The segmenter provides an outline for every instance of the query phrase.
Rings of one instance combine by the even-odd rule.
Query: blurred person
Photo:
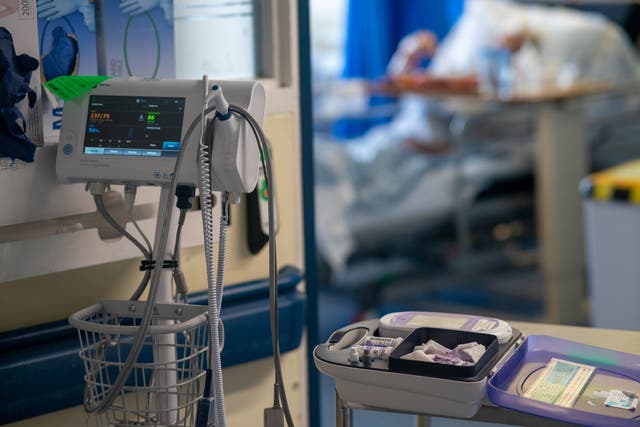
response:
[[[622,29],[599,14],[582,12],[568,8],[518,4],[507,0],[467,0],[463,15],[440,44],[430,31],[418,31],[407,36],[401,41],[388,66],[388,75],[393,79],[412,78],[428,90],[429,84],[456,91],[474,89],[487,55],[502,51],[507,59],[508,94],[514,91],[535,92],[551,86],[568,86],[581,81],[625,82],[640,79],[640,63],[631,43]],[[438,107],[421,96],[404,95],[400,101],[400,112],[389,126],[390,136],[397,136],[403,141],[409,141],[411,146],[420,146],[419,142],[436,147],[447,140],[447,123],[442,123]],[[427,68],[420,67],[426,57],[432,60]]]
[[[434,57],[426,73],[433,76],[446,77],[477,74],[480,60],[485,49],[503,48],[514,53],[513,61],[516,68],[523,48],[529,45],[536,49],[542,79],[564,79],[563,84],[584,80],[623,81],[637,79],[639,75],[638,59],[628,38],[621,28],[601,15],[594,13],[587,13],[563,7],[556,7],[518,4],[507,0],[467,0],[463,15],[440,45],[423,32],[409,35],[401,43],[398,51],[390,63],[389,74],[394,75],[416,71],[417,57]],[[526,74],[532,71],[525,69],[515,69],[515,73]]]

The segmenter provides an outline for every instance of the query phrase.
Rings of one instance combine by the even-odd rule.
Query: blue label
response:
[[[157,150],[143,150],[141,154],[142,156],[161,157],[162,155],[161,151]]]
[[[164,141],[163,144],[163,150],[179,150],[180,146],[180,142],[172,141]]]
[[[100,154],[98,155],[104,154],[104,148],[96,147],[85,147],[85,154]]]

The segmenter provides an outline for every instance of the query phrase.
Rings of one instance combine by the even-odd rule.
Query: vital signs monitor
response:
[[[88,93],[66,101],[56,165],[58,177],[65,182],[103,181],[111,183],[127,183],[141,185],[160,185],[170,182],[177,156],[189,127],[201,115],[204,98],[203,80],[110,79]],[[265,107],[265,94],[262,86],[255,82],[225,82],[210,82],[224,88],[226,98],[231,103],[242,106],[261,121]],[[178,183],[197,185],[198,175],[195,167],[185,167],[179,172]],[[195,164],[198,142],[191,141],[184,156],[195,161],[184,164]],[[200,123],[191,134],[196,141],[200,138]],[[245,124],[245,134],[248,139],[251,131]]]

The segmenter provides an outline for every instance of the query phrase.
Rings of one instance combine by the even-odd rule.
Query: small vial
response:
[[[352,347],[350,352],[348,356],[348,360],[351,362],[356,363],[360,362],[360,355],[356,347]]]
[[[352,353],[354,348],[360,357],[361,358],[379,359],[383,360],[387,360],[394,349],[393,347],[370,346],[364,345],[360,345],[352,347]]]
[[[367,336],[362,344],[363,346],[380,347],[391,347],[396,348],[403,340],[403,338],[393,338],[383,337]]]

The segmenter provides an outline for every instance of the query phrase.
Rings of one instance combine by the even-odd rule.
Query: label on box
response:
[[[629,410],[635,410],[638,405],[639,399],[638,394],[631,392],[619,390],[611,390],[605,402],[605,406]]]
[[[35,0],[20,0],[18,3],[18,18],[21,20],[30,20],[35,18]],[[10,9],[9,2],[4,2],[3,7]]]
[[[97,63],[97,52],[94,9],[93,2],[83,0],[74,2],[74,7],[67,8],[59,13],[51,13],[51,4],[40,4],[41,8],[38,12],[38,36],[40,57],[42,61],[42,77],[45,84],[61,76],[90,76],[98,74]],[[45,142],[57,142],[62,122],[64,100],[55,96],[48,90],[43,89],[42,104],[42,118]],[[44,59],[51,56],[50,62]]]
[[[595,367],[571,362],[559,359],[552,358],[530,388],[524,393],[524,397],[547,403],[569,408],[573,405],[580,396],[595,371]]]

